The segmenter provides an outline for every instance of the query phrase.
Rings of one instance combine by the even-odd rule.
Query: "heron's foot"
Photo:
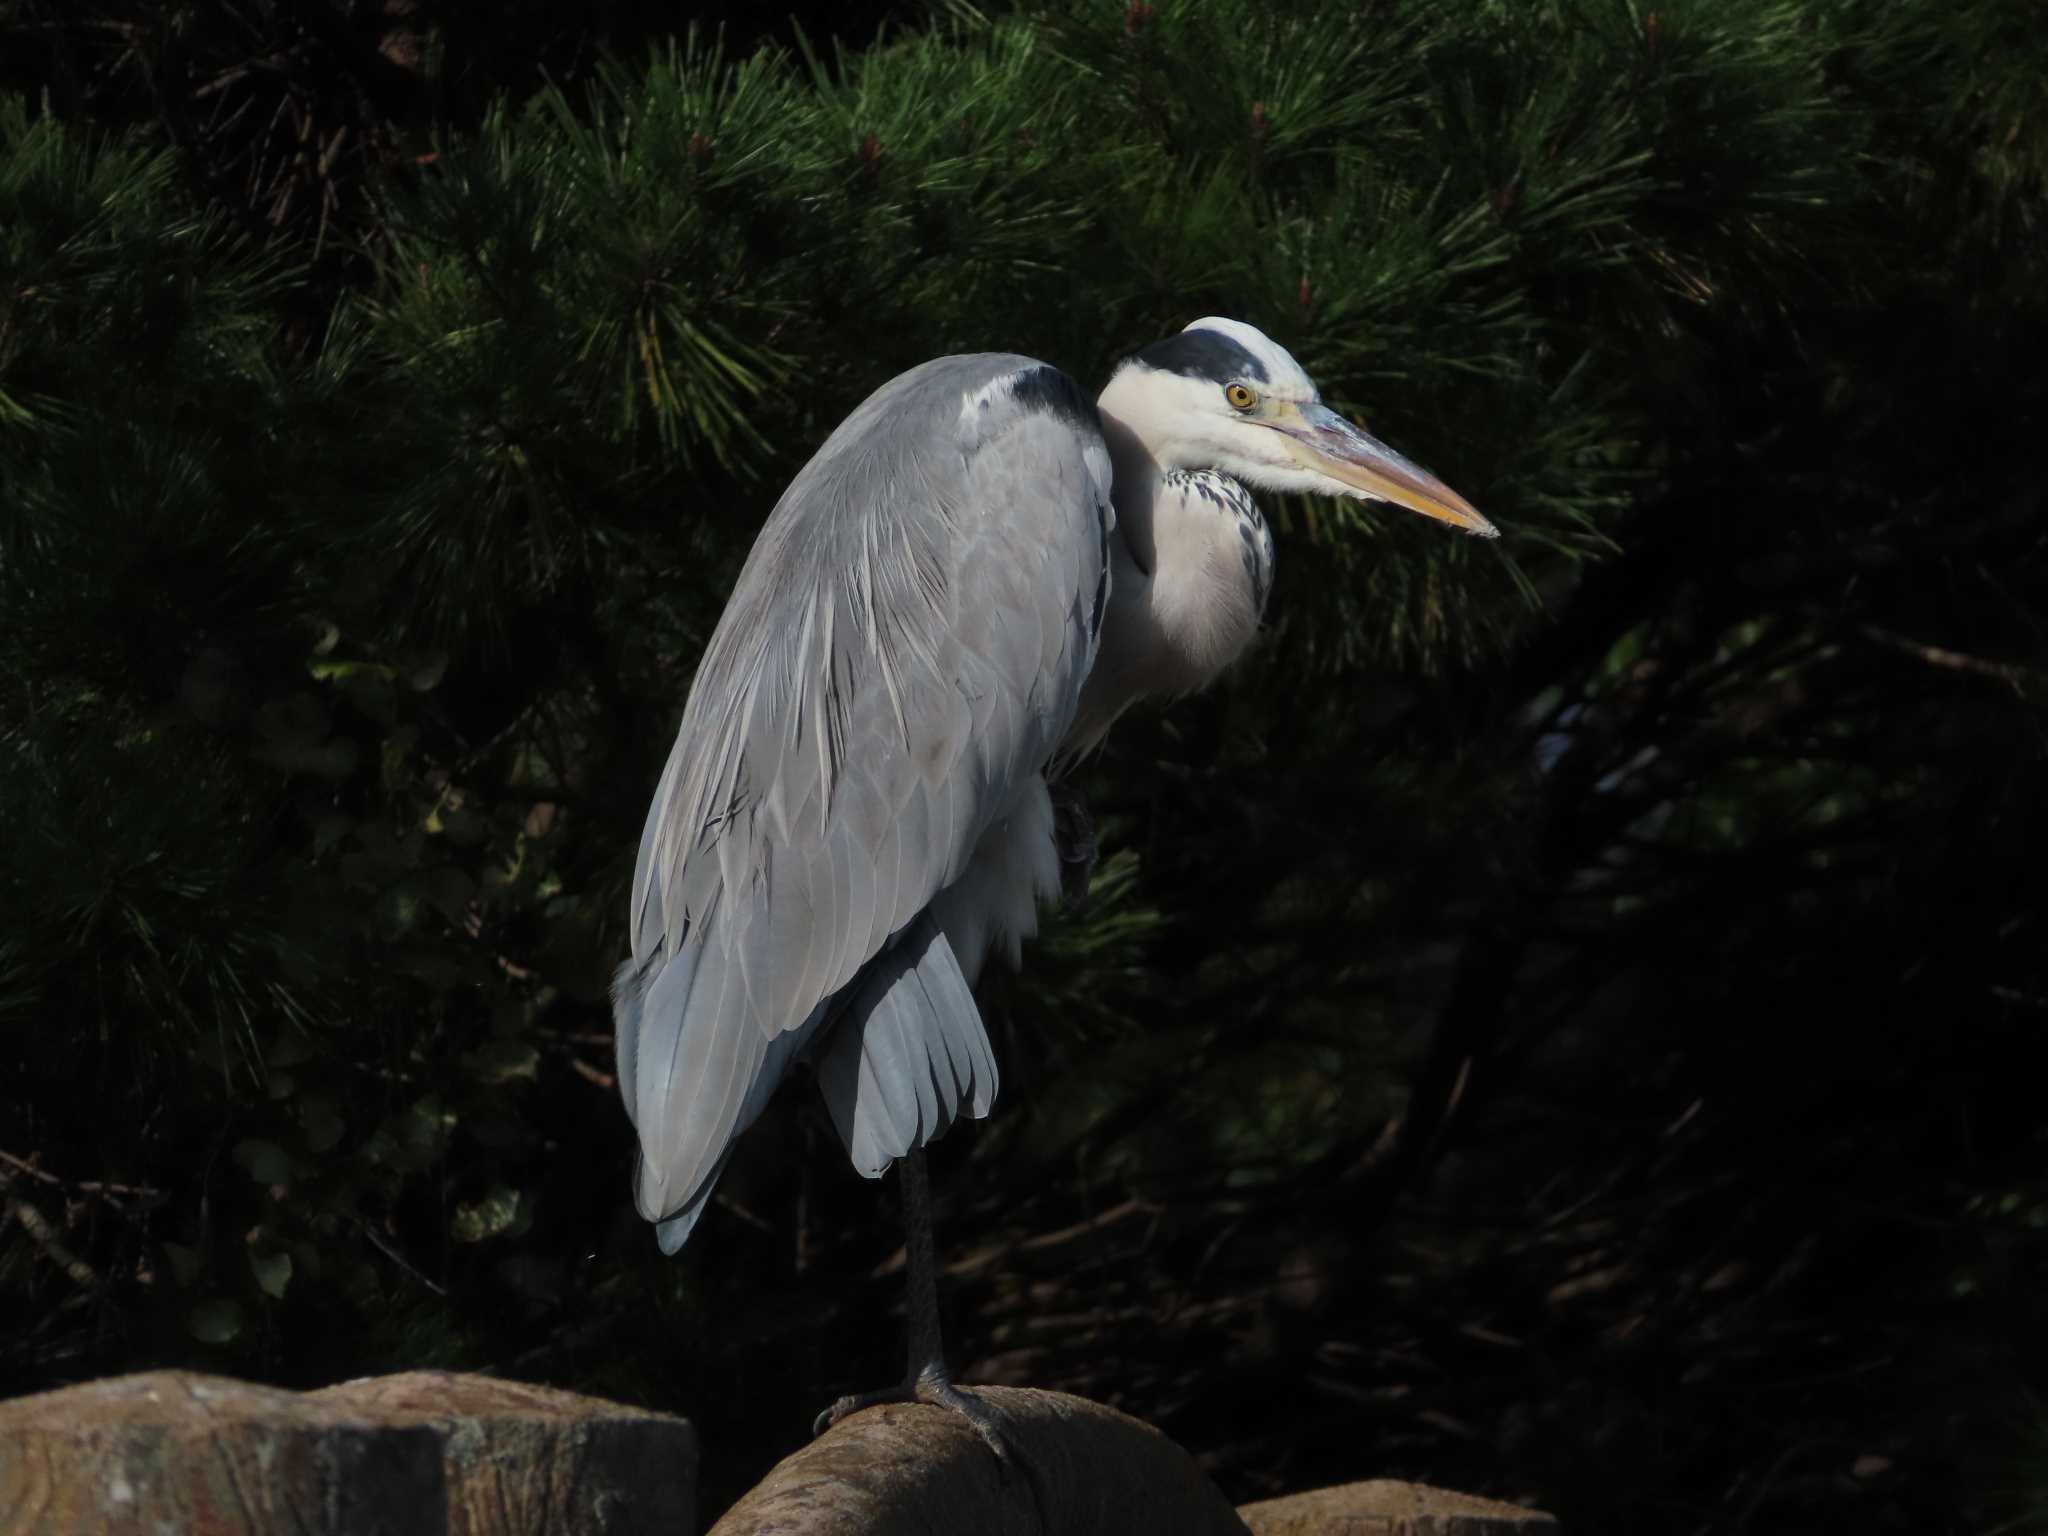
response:
[[[844,1419],[867,1408],[890,1403],[904,1403],[916,1400],[912,1388],[908,1384],[866,1392],[842,1396],[818,1414],[813,1423],[813,1438],[821,1436]]]
[[[921,1374],[916,1385],[917,1400],[948,1409],[966,1418],[998,1460],[1007,1468],[1018,1466],[1018,1459],[1009,1444],[1004,1417],[987,1400],[972,1392],[956,1386],[942,1373],[928,1372]]]
[[[947,1409],[963,1416],[1006,1469],[1021,1464],[1008,1439],[1003,1415],[978,1394],[955,1385],[944,1370],[927,1367],[911,1380],[892,1387],[842,1397],[817,1416],[812,1430],[815,1438],[856,1412],[881,1404],[919,1402]]]
[[[1070,913],[1078,915],[1086,910],[1093,871],[1099,858],[1099,849],[1090,812],[1083,796],[1070,784],[1063,782],[1051,787],[1050,793],[1054,812],[1054,842],[1061,864],[1062,903]]]

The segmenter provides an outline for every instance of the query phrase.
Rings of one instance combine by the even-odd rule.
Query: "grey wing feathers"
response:
[[[615,986],[621,1081],[643,1147],[638,1202],[651,1219],[675,1217],[703,1198],[733,1138],[756,1116],[797,1049],[827,1021],[821,1009],[965,867],[982,833],[1065,734],[1093,657],[1110,471],[1093,405],[1060,373],[1028,358],[997,354],[940,359],[886,384],[848,418],[793,481],[762,530],[702,661],[640,844],[630,910],[633,956]]]
[[[1000,1083],[994,1058],[970,990],[945,936],[927,912],[860,975],[844,1015],[825,1042],[817,1063],[818,1086],[857,1171],[877,1178],[891,1161],[937,1137],[964,1111],[977,1117],[987,1114]]]
[[[733,1136],[760,1114],[790,1064],[826,1020],[823,1003],[806,1025],[771,1040],[750,1029],[725,1031],[679,1027],[685,1018],[720,1018],[718,1008],[702,1004],[694,988],[706,949],[686,945],[664,964],[623,967],[614,990],[620,1088],[630,1116],[638,1127],[651,1108],[658,1125],[669,1121],[706,1127],[703,1144],[709,1147],[713,1129],[725,1127],[725,1138],[710,1166],[697,1170],[680,1201],[658,1182],[658,1169],[642,1155],[635,1198],[644,1215],[661,1221],[659,1237],[664,1252],[675,1253],[695,1223],[729,1155]],[[666,1103],[651,1104],[640,1097],[644,1089],[667,1083],[675,1089]]]

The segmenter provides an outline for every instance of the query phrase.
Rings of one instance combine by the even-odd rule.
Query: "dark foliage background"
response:
[[[495,1370],[659,1404],[700,1422],[714,1510],[795,1444],[825,1399],[899,1370],[893,1193],[855,1179],[800,1090],[758,1127],[683,1259],[662,1262],[631,1209],[604,998],[641,814],[721,598],[777,489],[850,405],[897,368],[947,349],[1020,348],[1097,380],[1121,353],[1207,312],[1247,317],[1293,347],[1335,401],[1470,494],[1507,534],[1488,548],[1373,510],[1285,504],[1271,634],[1226,687],[1124,727],[1086,778],[1110,850],[1086,917],[1056,919],[1022,975],[983,988],[1008,1080],[1000,1113],[938,1151],[952,1350],[968,1376],[1082,1390],[1160,1422],[1240,1497],[1380,1474],[1537,1501],[1577,1531],[2044,1530],[2044,846],[2047,35],[2025,5],[1814,0],[1126,4],[1041,0],[994,12],[875,4],[790,20],[734,4],[682,37],[669,7],[458,6],[438,0],[0,1],[0,696],[0,1390],[175,1363],[300,1385],[429,1364]]]

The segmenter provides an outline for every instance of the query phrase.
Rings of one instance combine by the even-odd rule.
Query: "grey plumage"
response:
[[[926,912],[860,974],[846,1016],[830,1034],[816,1064],[820,1090],[857,1171],[876,1178],[896,1159],[940,1136],[963,1111],[977,1118],[987,1115],[999,1086],[999,1074],[969,988],[947,939],[932,916]]]
[[[999,354],[938,359],[883,386],[836,430],[772,511],[705,654],[642,839],[633,885],[633,955],[615,985],[622,1088],[641,1140],[638,1206],[679,1243],[740,1131],[757,1115],[788,1066],[863,993],[855,979],[965,868],[986,832],[1013,809],[1065,733],[1095,655],[1111,472],[1092,404],[1062,375],[1028,358]],[[994,1073],[965,982],[931,988],[933,975],[971,975],[981,956],[921,956],[853,1022],[875,1027],[880,1071],[911,1071],[915,1050],[964,1051],[985,1071],[969,1077],[969,1111],[985,1114]],[[819,1078],[828,1095],[853,1082],[841,1053]],[[831,1102],[841,1129],[866,1125],[860,1106]],[[893,1100],[889,1130],[872,1144],[903,1149]],[[931,924],[925,948],[949,944]]]
[[[1492,527],[1442,483],[1322,406],[1313,384],[1285,351],[1247,325],[1209,318],[1129,359],[1094,403],[1060,370],[1012,353],[939,358],[882,385],[833,432],[771,511],[702,659],[638,849],[629,916],[632,953],[614,983],[620,1085],[641,1145],[636,1201],[672,1253],[690,1233],[739,1136],[797,1062],[808,1059],[854,1165],[870,1177],[994,1101],[997,1067],[970,991],[986,952],[1000,945],[1012,959],[1061,882],[1046,775],[1094,744],[1134,699],[1201,688],[1251,643],[1271,589],[1274,541],[1245,486],[1390,500],[1483,535]]]

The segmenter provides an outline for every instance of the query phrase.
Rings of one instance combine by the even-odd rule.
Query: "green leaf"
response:
[[[308,1150],[314,1153],[323,1153],[332,1149],[346,1132],[346,1122],[331,1100],[324,1096],[314,1095],[301,1100],[298,1107],[298,1114]]]
[[[170,1262],[174,1279],[181,1288],[192,1286],[204,1269],[204,1258],[198,1249],[179,1243],[167,1241],[162,1245]]]
[[[249,1263],[259,1289],[275,1299],[283,1299],[293,1273],[293,1262],[289,1254],[281,1252],[262,1252],[252,1248],[249,1252]]]
[[[472,1243],[503,1235],[520,1235],[532,1225],[530,1208],[520,1192],[503,1185],[496,1185],[478,1202],[458,1205],[451,1223],[451,1233],[457,1241]]]
[[[257,1139],[245,1139],[237,1144],[233,1153],[235,1161],[258,1183],[268,1185],[289,1184],[293,1176],[293,1167],[288,1154],[274,1142]]]
[[[419,653],[406,667],[404,675],[408,686],[416,692],[429,692],[437,686],[446,672],[449,657],[445,651],[433,650]]]
[[[373,1161],[404,1171],[419,1171],[444,1156],[457,1121],[457,1115],[432,1096],[428,1096],[386,1121],[372,1136],[366,1151]]]
[[[225,1298],[213,1298],[194,1305],[186,1315],[187,1332],[199,1342],[216,1345],[228,1343],[238,1336],[242,1327],[242,1311],[238,1302]]]
[[[531,1045],[518,1039],[500,1039],[491,1041],[464,1056],[465,1065],[484,1082],[502,1083],[521,1078],[532,1080],[537,1077],[538,1051]]]

